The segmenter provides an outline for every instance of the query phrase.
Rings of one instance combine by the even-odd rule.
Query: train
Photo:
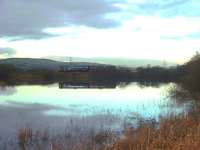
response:
[[[90,70],[90,66],[60,66],[59,71],[62,72],[76,72],[74,71],[81,72],[85,72]]]

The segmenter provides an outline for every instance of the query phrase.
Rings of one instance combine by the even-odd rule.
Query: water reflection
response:
[[[170,99],[165,97],[165,93],[170,84],[159,84],[159,86],[155,86],[151,84],[148,86],[139,86],[138,83],[120,82],[101,83],[81,82],[63,82],[50,85],[20,85],[13,87],[3,87],[0,89],[0,93],[7,91],[12,91],[11,94],[0,94],[0,119],[1,117],[0,135],[15,135],[17,129],[26,126],[37,129],[51,128],[56,132],[61,132],[67,128],[70,132],[75,127],[84,130],[92,129],[97,130],[101,128],[111,128],[117,130],[134,124],[138,118],[154,119],[157,120],[160,116],[164,116],[170,113],[180,113],[187,110],[185,105],[176,106]],[[60,90],[60,88],[64,88],[66,90]]]
[[[107,89],[111,88],[112,89],[116,88],[117,84],[117,82],[59,82],[59,88],[62,89],[83,89],[81,88],[85,89],[84,88],[88,89],[86,88],[97,89],[95,88],[100,89]]]
[[[9,86],[0,86],[0,95],[11,95],[17,92],[15,87]]]
[[[158,88],[164,84],[165,83],[159,82],[151,82],[141,81],[136,83],[138,83],[138,87],[139,85],[141,88],[150,87],[148,86]]]
[[[82,82],[73,81],[69,82],[59,82],[59,88],[62,89],[115,89],[117,87],[121,88],[125,88],[129,86],[129,85],[133,83],[131,82],[121,82],[117,81],[107,82],[90,82],[92,81]],[[140,81],[142,82],[137,82],[137,85],[142,88],[151,87],[159,88],[160,87],[164,84],[166,84],[167,83],[155,82],[144,82]]]
[[[71,129],[73,129],[78,128],[83,130],[87,130],[91,129],[95,130],[99,130],[102,128],[109,127],[113,127],[120,124],[120,120],[118,116],[111,113],[101,113],[90,116],[86,116],[70,115],[66,116],[58,115],[50,114],[52,115],[47,115],[46,112],[53,111],[53,110],[60,111],[68,113],[68,112],[75,111],[73,108],[68,108],[56,106],[41,104],[34,103],[32,104],[15,102],[11,101],[7,101],[6,105],[0,105],[0,119],[1,117],[0,136],[3,137],[7,137],[11,136],[16,135],[18,129],[23,128],[25,127],[30,128],[37,130],[44,130],[48,128],[51,128],[51,132],[56,134],[61,133],[66,129],[70,131],[76,132]]]

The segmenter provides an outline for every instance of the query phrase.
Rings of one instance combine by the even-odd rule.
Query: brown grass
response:
[[[30,139],[32,138],[33,134],[31,129],[30,129],[22,128],[24,129],[20,129],[17,136],[18,140],[19,146],[22,150],[26,150],[27,149],[27,145]]]
[[[20,150],[30,150],[34,149],[41,150],[99,150],[109,145],[109,143],[113,143],[112,140],[114,140],[114,135],[109,131],[100,131],[96,133],[90,132],[92,133],[87,133],[84,135],[79,134],[79,137],[71,136],[70,134],[64,133],[62,135],[50,136],[49,132],[35,131],[31,130],[33,129],[24,128],[19,130],[17,136],[18,146]]]
[[[127,129],[125,133],[124,137],[120,138],[116,143],[111,146],[104,148],[104,150],[199,150],[200,148],[200,116],[199,111],[196,116],[189,115],[180,117],[171,117],[167,119],[166,118],[161,119],[159,125],[157,126],[154,125],[149,123],[145,123],[141,126],[135,129]]]

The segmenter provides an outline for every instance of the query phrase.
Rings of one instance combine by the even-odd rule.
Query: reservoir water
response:
[[[134,126],[139,118],[143,118],[157,121],[161,116],[165,116],[171,114],[179,114],[187,109],[187,105],[179,105],[177,104],[167,96],[169,90],[173,83],[159,84],[155,86],[151,85],[146,86],[133,82],[135,83],[97,84],[81,84],[61,83],[57,83],[49,85],[31,85],[3,86],[0,87],[0,116],[1,120],[0,129],[0,135],[4,137],[9,137],[15,135],[18,130],[25,127],[40,130],[48,129],[52,131],[58,133],[66,130],[73,131],[73,129],[77,129],[90,130],[90,129],[97,130],[104,128],[106,128],[118,131],[125,127]]]

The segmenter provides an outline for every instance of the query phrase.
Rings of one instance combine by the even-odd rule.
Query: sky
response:
[[[41,0],[0,0],[0,58],[17,57],[30,57],[35,58],[51,56],[94,57],[128,58],[137,59],[147,59],[164,60],[179,63],[183,63],[193,56],[196,52],[200,50],[200,0]]]

